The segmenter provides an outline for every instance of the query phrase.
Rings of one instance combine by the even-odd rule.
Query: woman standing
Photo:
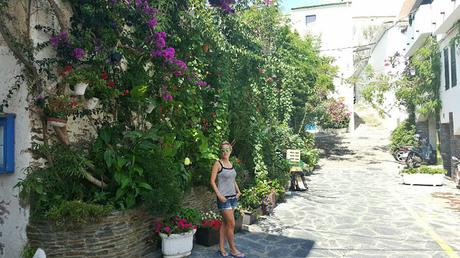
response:
[[[223,217],[223,222],[220,229],[220,238],[218,254],[223,257],[227,257],[229,255],[225,250],[225,241],[227,239],[230,250],[230,256],[239,258],[246,257],[243,253],[237,250],[234,241],[234,225],[235,227],[234,210],[238,204],[238,199],[241,193],[236,182],[236,171],[229,160],[230,155],[232,151],[232,147],[230,143],[224,141],[221,145],[221,159],[216,161],[212,168],[210,183],[217,196],[217,205]],[[217,178],[217,184],[215,183]]]

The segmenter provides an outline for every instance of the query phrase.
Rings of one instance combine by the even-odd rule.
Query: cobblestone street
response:
[[[320,166],[308,179],[309,191],[292,193],[285,202],[277,206],[273,215],[261,220],[255,225],[251,225],[248,232],[236,234],[236,242],[240,249],[249,257],[410,257],[418,258],[425,257],[456,257],[460,247],[460,193],[448,179],[442,187],[403,185],[399,173],[400,165],[395,162],[387,150],[388,134],[380,129],[363,125],[355,133],[338,136],[327,135],[318,137],[318,146],[324,151]],[[215,257],[216,246],[207,248],[195,244],[192,257]]]

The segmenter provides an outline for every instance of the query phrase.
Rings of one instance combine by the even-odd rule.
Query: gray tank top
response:
[[[233,167],[229,168],[224,167],[220,160],[217,161],[221,164],[221,168],[217,176],[218,189],[220,193],[226,197],[231,197],[236,195],[235,182],[236,175],[236,171]]]

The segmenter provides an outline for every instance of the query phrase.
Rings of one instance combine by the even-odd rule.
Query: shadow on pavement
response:
[[[246,257],[250,258],[265,257],[307,257],[313,247],[315,242],[311,240],[296,238],[292,238],[280,235],[275,235],[264,233],[243,231],[235,235],[235,241],[238,249],[245,253]],[[198,258],[205,257],[220,257],[216,252],[218,249],[218,245],[207,247],[195,244],[190,257]]]
[[[325,158],[335,160],[345,160],[351,157],[343,157],[346,156],[355,155],[355,152],[346,147],[346,143],[344,141],[344,137],[339,135],[331,134],[317,134],[315,138],[315,143],[316,147],[320,150],[320,158]]]

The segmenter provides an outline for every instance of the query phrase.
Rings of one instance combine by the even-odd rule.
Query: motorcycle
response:
[[[404,163],[405,162],[410,151],[412,147],[413,146],[399,146],[395,151],[394,150],[392,154],[396,161],[400,163]]]
[[[409,152],[405,161],[406,165],[410,168],[415,168],[420,166],[423,164],[427,164],[431,165],[435,163],[436,160],[435,155],[435,151],[434,153],[433,148],[431,145],[425,137],[420,138],[417,134],[416,136],[419,142],[420,142],[419,146],[415,147],[415,146],[411,148]]]
[[[460,160],[456,157],[452,157],[452,178],[457,188],[460,189]]]

